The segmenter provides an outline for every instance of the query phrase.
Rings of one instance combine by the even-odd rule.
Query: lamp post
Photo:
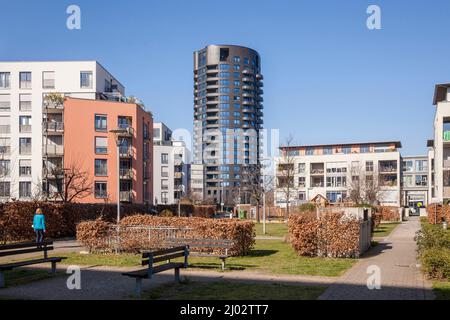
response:
[[[263,202],[263,235],[267,234],[266,233],[266,202],[265,191],[266,193],[265,186],[265,176],[266,178],[265,171],[265,167],[264,162],[267,161],[271,162],[270,161],[270,159],[263,159],[261,162],[263,163],[262,166],[262,184]]]
[[[119,135],[128,133],[128,131],[127,130],[122,128],[123,129],[117,128],[119,129],[110,130],[109,132],[113,134],[114,134],[115,139],[117,148],[117,159],[116,157],[117,165],[117,224],[121,223],[120,222],[120,148],[122,144],[122,140],[121,140]]]

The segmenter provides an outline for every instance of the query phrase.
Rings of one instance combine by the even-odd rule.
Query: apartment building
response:
[[[326,198],[331,203],[336,203],[344,201],[349,198],[350,191],[355,189],[356,184],[363,186],[367,184],[378,188],[380,203],[384,205],[400,206],[401,201],[400,190],[400,173],[401,157],[398,149],[401,148],[401,142],[383,142],[302,146],[282,147],[280,157],[275,158],[275,174],[276,178],[275,201],[277,206],[286,207],[286,197],[287,189],[282,187],[289,183],[292,187],[290,205],[296,205],[311,201],[319,196]]]
[[[84,203],[99,203],[104,202],[117,203],[118,197],[120,201],[126,203],[151,204],[153,197],[152,162],[153,142],[152,144],[153,121],[152,114],[144,109],[143,105],[136,103],[129,103],[112,101],[66,98],[64,105],[65,118],[64,123],[65,130],[64,143],[64,170],[72,170],[72,168],[78,168],[87,173],[88,180],[92,185],[93,193],[76,201]],[[50,194],[56,191],[58,177],[52,174],[57,163],[53,163],[49,161],[47,170],[49,174],[46,178],[49,182]]]
[[[434,132],[434,139],[429,141],[428,142],[429,151],[428,155],[430,164],[429,169],[430,178],[429,195],[430,203],[447,203],[450,199],[450,83],[440,84],[435,86],[435,90],[433,103],[435,107]]]
[[[401,168],[402,174],[402,206],[406,206],[417,211],[418,208],[428,206],[428,187],[429,179],[428,156],[424,156],[408,156],[402,157],[402,164]]]
[[[124,86],[102,66],[97,61],[47,61],[45,62],[0,62],[0,199],[4,201],[10,199],[28,200],[35,196],[47,191],[47,183],[43,170],[50,162],[61,164],[64,151],[64,104],[47,104],[45,97],[51,93],[58,93],[64,96],[88,99],[120,99],[125,93]]]
[[[184,141],[176,141],[172,139],[172,131],[163,123],[155,123],[153,131],[153,161],[154,165],[153,178],[153,187],[154,193],[153,204],[176,204],[180,199],[189,195],[190,167],[190,152],[187,148]]]
[[[190,195],[194,202],[198,202],[200,203],[204,201],[204,165],[200,164],[191,164],[190,177],[191,175],[190,184]]]
[[[245,190],[245,185],[241,185],[242,170],[246,166],[259,164],[260,158],[260,132],[263,126],[263,77],[261,73],[261,59],[257,51],[246,47],[231,45],[210,45],[194,53],[194,164],[204,165],[204,198],[218,203],[233,206],[238,193],[242,189],[243,201],[247,203],[250,199]]]

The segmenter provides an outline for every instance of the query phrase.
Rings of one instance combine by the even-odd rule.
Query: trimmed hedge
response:
[[[427,210],[428,222],[431,224],[441,224],[443,220],[450,224],[450,205],[431,204],[427,206]]]
[[[191,238],[227,239],[235,242],[233,247],[228,253],[233,256],[241,256],[249,254],[255,243],[255,228],[253,222],[234,219],[220,219],[165,217],[157,217],[145,215],[134,215],[123,218],[120,224],[120,250],[127,252],[140,252],[138,251],[165,247],[164,239],[168,236],[164,230],[160,232],[152,230],[151,237],[146,229],[141,227],[151,226],[152,227],[172,227],[176,229],[191,229],[184,231],[176,230],[172,232],[182,233],[182,237]],[[114,239],[114,227],[111,223],[107,227],[97,221],[92,221],[80,224],[77,229],[77,239],[91,250],[96,251],[110,251],[114,250],[112,243],[108,241],[108,237]],[[104,233],[108,227],[112,234]]]
[[[400,220],[400,216],[399,209],[398,207],[384,206],[380,206],[376,207],[376,212],[382,215],[381,216],[382,221],[393,222],[399,222]]]
[[[288,225],[289,233],[289,240],[293,248],[302,256],[318,257],[332,257],[336,258],[353,257],[359,256],[359,248],[360,222],[358,218],[350,218],[339,212],[330,212],[322,213],[318,219],[316,212],[315,214],[311,212],[297,215],[292,215],[289,219]]]

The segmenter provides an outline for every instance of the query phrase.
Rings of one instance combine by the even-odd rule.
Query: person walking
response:
[[[35,213],[32,226],[36,234],[36,243],[38,244],[42,243],[44,238],[44,234],[46,231],[45,221],[45,217],[41,208],[38,208]]]

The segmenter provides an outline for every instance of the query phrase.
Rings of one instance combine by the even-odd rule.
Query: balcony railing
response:
[[[133,157],[133,149],[130,147],[119,147],[119,153],[120,157]]]
[[[50,121],[48,122],[44,122],[43,125],[44,132],[63,132],[64,130],[64,123],[62,122],[56,122]]]
[[[52,156],[63,155],[64,153],[64,146],[62,145],[44,145],[43,148],[43,154],[46,155],[54,155]]]
[[[20,133],[31,133],[32,131],[32,126],[30,125],[20,125],[19,129],[20,131]]]
[[[120,178],[123,179],[133,179],[133,170],[128,168],[122,168],[119,170]]]
[[[123,202],[132,202],[133,196],[132,192],[130,191],[121,191],[119,195],[120,201]]]
[[[382,173],[396,173],[397,171],[397,167],[395,166],[381,166],[383,167],[379,167],[379,172]]]
[[[11,133],[11,129],[10,125],[0,125],[0,134],[7,134]]]
[[[0,112],[10,112],[10,102],[6,102],[2,101],[4,102],[0,102]]]
[[[19,150],[19,154],[22,155],[31,155],[32,149],[32,147],[30,146],[20,146]]]

